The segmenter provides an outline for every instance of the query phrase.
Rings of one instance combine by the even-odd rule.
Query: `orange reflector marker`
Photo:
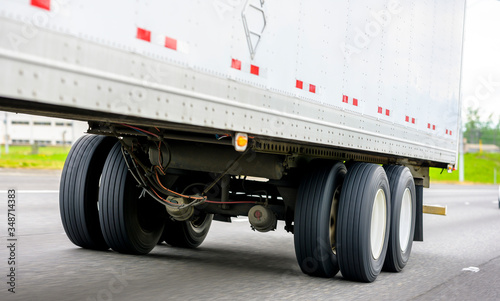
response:
[[[236,134],[233,139],[233,143],[236,151],[241,152],[245,151],[248,145],[248,135],[244,133],[236,133]]]

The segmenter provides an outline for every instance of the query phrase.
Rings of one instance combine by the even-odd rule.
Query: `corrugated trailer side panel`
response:
[[[12,100],[25,100],[110,114],[105,120],[116,121],[115,113],[126,121],[130,116],[230,131],[242,131],[269,137],[427,160],[447,164],[456,161],[460,105],[459,96],[464,10],[464,0],[429,1],[397,1],[387,0],[332,3],[328,1],[246,1],[226,0],[204,1],[144,1],[134,2],[89,0],[84,2],[32,1],[6,0],[0,9],[0,96]],[[10,105],[22,110],[30,104],[20,101]],[[96,116],[81,116],[92,121]]]

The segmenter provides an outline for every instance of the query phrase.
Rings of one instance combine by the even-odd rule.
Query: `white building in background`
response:
[[[87,123],[78,121],[22,114],[18,114],[5,112],[0,112],[0,144],[5,144],[6,136],[10,145],[31,145],[37,143],[40,145],[70,145],[86,132],[88,127]]]

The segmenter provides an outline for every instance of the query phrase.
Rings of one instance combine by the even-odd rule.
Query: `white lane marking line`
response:
[[[238,218],[232,219],[232,222],[248,222],[248,218],[244,217],[245,218]]]
[[[468,271],[476,273],[480,271],[480,269],[476,267],[470,267],[466,268],[463,268],[462,271]]]
[[[469,202],[465,202],[465,205],[469,205],[470,203]]]
[[[59,190],[16,190],[16,193],[27,194],[25,193],[29,194],[34,193],[32,194],[38,193],[36,194],[45,193],[59,193]],[[0,194],[6,193],[9,191],[5,190],[0,190]]]

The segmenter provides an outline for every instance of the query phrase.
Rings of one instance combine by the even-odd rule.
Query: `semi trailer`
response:
[[[429,168],[455,169],[457,160],[461,110],[460,87],[465,0],[423,1],[392,0],[360,1],[329,1],[201,0],[123,1],[4,0],[0,6],[0,110],[87,121],[88,133],[73,144],[62,173],[59,196],[61,220],[68,238],[78,247],[132,254],[147,254],[159,243],[188,248],[198,247],[207,235],[212,221],[231,222],[232,217],[247,216],[251,229],[262,232],[275,230],[279,220],[293,236],[298,265],[308,276],[333,277],[340,271],[345,279],[372,283],[382,270],[400,272],[409,260],[413,241],[423,241],[423,187],[429,187]]]

